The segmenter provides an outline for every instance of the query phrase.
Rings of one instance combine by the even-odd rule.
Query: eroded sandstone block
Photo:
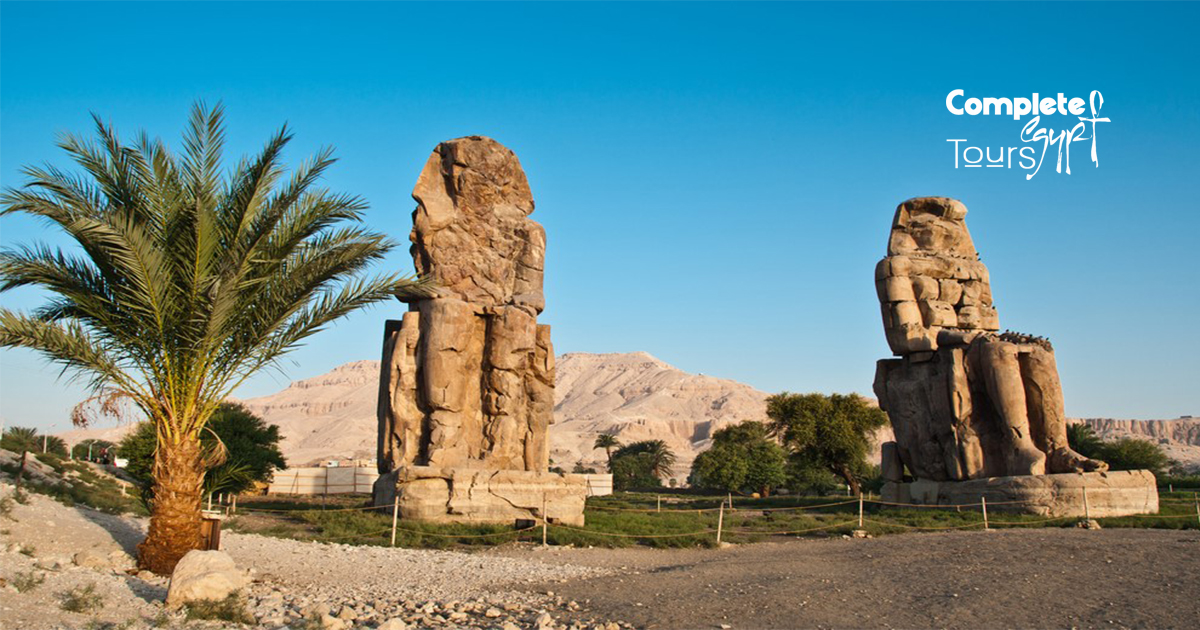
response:
[[[1159,507],[1155,478],[1149,471],[1139,470],[995,477],[962,481],[941,481],[919,480],[903,483],[888,481],[883,487],[881,496],[884,501],[909,504],[954,506],[959,505],[977,505],[986,498],[989,513],[1000,512],[1032,514],[1050,517],[1089,516],[1093,518],[1110,517],[1157,512]]]
[[[545,517],[552,523],[579,526],[584,524],[583,510],[587,492],[585,476],[518,470],[485,470],[454,467],[405,466],[379,478],[376,504],[390,505],[399,487],[399,514],[401,518],[432,522],[512,523],[518,520],[541,520],[545,505]]]

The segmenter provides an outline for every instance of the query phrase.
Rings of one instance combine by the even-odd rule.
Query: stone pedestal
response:
[[[374,485],[374,499],[377,506],[391,506],[395,497],[399,497],[399,515],[403,519],[445,523],[513,523],[517,520],[539,520],[544,506],[549,522],[578,526],[584,526],[584,506],[587,495],[587,482],[584,475],[515,470],[494,470],[424,466],[404,466],[381,476]]]
[[[1138,470],[980,478],[964,481],[939,481],[887,482],[882,489],[882,500],[889,502],[909,504],[953,506],[979,503],[982,496],[986,498],[989,512],[1002,512],[1032,514],[1050,517],[1085,516],[1084,488],[1087,496],[1087,512],[1092,518],[1155,513],[1159,507],[1155,476],[1150,471]]]

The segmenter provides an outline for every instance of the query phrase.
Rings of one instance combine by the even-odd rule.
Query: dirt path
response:
[[[564,597],[584,601],[587,614],[626,620],[645,628],[1009,628],[1048,627],[1075,628],[1193,628],[1200,617],[1200,531],[1047,529],[901,535],[865,540],[799,540],[751,545],[722,550],[565,550],[543,556],[574,564],[590,564],[618,568],[620,575],[539,586]]]

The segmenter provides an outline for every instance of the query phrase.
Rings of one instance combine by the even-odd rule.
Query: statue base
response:
[[[540,520],[544,509],[549,522],[577,526],[584,526],[584,506],[587,494],[587,481],[584,475],[529,471],[472,469],[454,467],[406,466],[380,476],[373,486],[373,502],[378,507],[391,506],[398,497],[399,518],[436,523],[514,523],[519,520]]]
[[[1137,470],[983,478],[963,481],[940,481],[886,482],[881,493],[883,501],[906,504],[951,506],[977,504],[985,497],[988,511],[1031,514],[1049,517],[1088,516],[1092,518],[1157,513],[1159,508],[1156,480],[1151,471]]]

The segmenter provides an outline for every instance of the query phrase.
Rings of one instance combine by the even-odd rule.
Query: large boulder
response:
[[[172,574],[166,600],[168,607],[176,607],[191,601],[213,601],[222,600],[246,586],[247,578],[237,567],[229,555],[220,551],[210,551],[194,550],[187,553],[178,563]]]

